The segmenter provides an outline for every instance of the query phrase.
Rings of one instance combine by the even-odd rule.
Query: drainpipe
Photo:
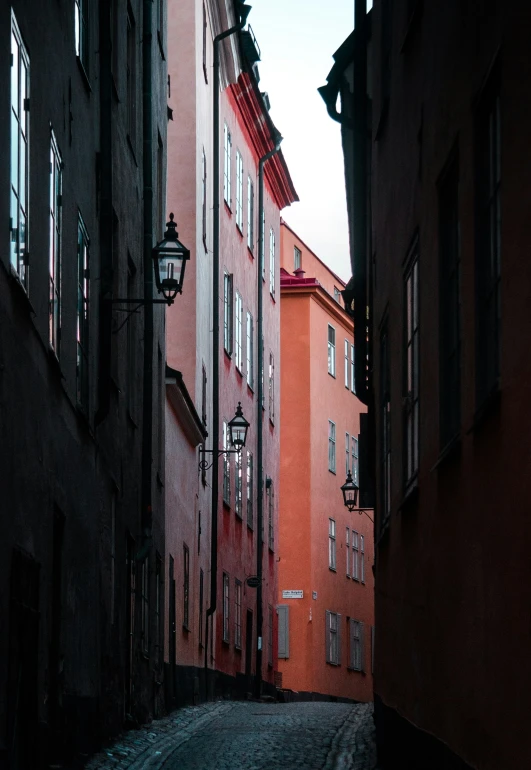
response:
[[[242,30],[251,7],[235,1],[236,11],[240,13],[240,23],[215,36],[213,43],[213,263],[213,357],[212,380],[213,413],[212,422],[212,446],[215,453],[220,446],[219,379],[220,334],[219,311],[220,233],[220,149],[219,110],[220,75],[220,42],[231,35]],[[219,459],[214,453],[214,462],[212,466],[211,497],[211,573],[210,604],[206,613],[205,648],[205,686],[207,687],[206,674],[208,667],[208,635],[209,617],[213,625],[213,618],[217,605],[217,566],[218,542]],[[214,637],[212,628],[212,642]]]
[[[145,558],[151,544],[152,530],[152,442],[153,416],[153,358],[154,336],[153,275],[152,255],[153,239],[153,220],[152,203],[153,199],[152,160],[152,110],[152,0],[143,0],[143,28],[142,41],[143,75],[142,81],[143,95],[142,99],[143,113],[143,221],[144,225],[143,246],[144,288],[144,333],[142,447],[141,523],[142,535],[142,548],[136,558]]]
[[[257,305],[258,321],[257,325],[258,347],[257,435],[257,576],[259,580],[257,591],[257,639],[255,693],[257,698],[261,697],[262,679],[262,650],[263,610],[262,587],[263,565],[263,422],[263,413],[262,406],[264,395],[264,384],[262,374],[264,366],[263,333],[263,286],[262,273],[265,267],[264,221],[262,213],[264,205],[264,164],[279,151],[282,137],[278,132],[275,141],[275,147],[259,160],[259,184],[258,197],[259,229],[258,244],[260,259],[258,269],[257,292]]]

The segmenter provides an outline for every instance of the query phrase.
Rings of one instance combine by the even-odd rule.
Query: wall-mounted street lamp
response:
[[[345,483],[341,487],[345,507],[351,512],[357,511],[360,515],[363,513],[372,521],[374,520],[368,515],[367,510],[361,508],[357,508],[357,504],[359,488],[354,480],[349,469]],[[367,509],[372,510],[374,509]]]
[[[216,456],[210,463],[204,458],[199,461],[199,468],[203,471],[207,471],[212,467],[214,460],[225,454],[236,453],[240,453],[246,442],[247,433],[250,424],[244,417],[241,406],[241,402],[238,402],[235,415],[228,423],[230,443],[233,449],[214,449],[210,450],[202,449],[202,454],[212,454]]]

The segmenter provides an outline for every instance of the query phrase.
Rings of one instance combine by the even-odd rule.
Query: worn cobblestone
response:
[[[308,770],[373,770],[375,766],[374,730],[372,716],[372,704],[341,704],[310,702],[284,704],[251,702],[228,702],[224,701],[180,709],[146,727],[123,734],[115,743],[86,762],[86,770],[190,770],[271,770],[297,768]]]

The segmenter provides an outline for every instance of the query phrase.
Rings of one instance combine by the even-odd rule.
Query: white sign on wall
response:
[[[303,597],[303,590],[283,590],[282,593],[282,598],[285,599],[302,599]]]

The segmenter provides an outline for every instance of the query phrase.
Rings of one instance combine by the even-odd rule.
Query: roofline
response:
[[[317,259],[319,263],[325,267],[329,272],[342,286],[344,289],[346,286],[346,282],[342,279],[320,258],[305,242],[289,225],[281,216],[280,221],[281,227],[284,226],[290,231],[313,256]]]
[[[281,292],[281,296],[298,295],[304,295],[315,298],[318,303],[333,317],[339,321],[353,333],[354,329],[354,325],[353,320],[343,307],[337,303],[318,281],[314,279],[303,279],[298,282],[281,283],[280,288]]]

